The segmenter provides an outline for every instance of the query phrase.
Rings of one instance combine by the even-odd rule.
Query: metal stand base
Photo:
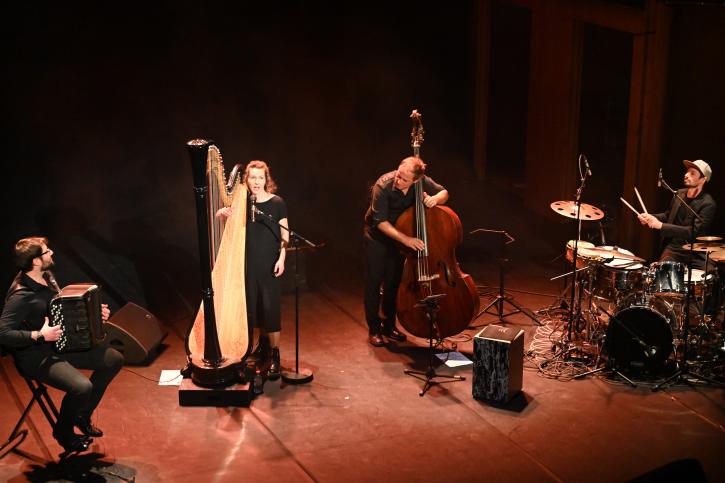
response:
[[[425,382],[423,387],[419,394],[422,397],[433,385],[447,383],[456,382],[465,380],[465,376],[449,375],[437,374],[432,368],[427,371],[404,370],[405,374],[416,378]],[[435,378],[444,378],[450,380],[436,381]]]
[[[288,384],[302,384],[310,382],[313,380],[313,374],[310,370],[304,369],[300,369],[297,371],[282,371],[281,377],[284,382]]]
[[[655,392],[662,388],[680,381],[689,385],[691,382],[684,377],[686,376],[690,376],[695,379],[707,382],[721,388],[725,388],[725,385],[717,381],[690,370],[686,364],[682,369],[677,370],[674,374],[652,388],[652,391]]]
[[[590,375],[604,371],[609,371],[610,374],[616,375],[623,379],[632,387],[636,388],[637,386],[632,380],[627,377],[620,371],[612,367],[604,365],[605,366],[592,370],[586,372],[573,377],[573,379],[580,379]]]
[[[512,296],[506,294],[502,295],[498,293],[495,298],[484,308],[479,313],[475,318],[477,318],[486,313],[497,315],[501,323],[507,323],[504,318],[516,314],[521,313],[530,318],[536,325],[541,326],[542,324],[534,314],[528,309],[517,303]],[[504,314],[504,303],[507,303],[512,306],[515,310],[514,310]],[[496,306],[496,312],[490,312],[491,308]]]

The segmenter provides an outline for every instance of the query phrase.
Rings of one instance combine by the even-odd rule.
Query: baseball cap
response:
[[[712,171],[708,163],[703,160],[697,160],[693,161],[687,160],[683,160],[683,164],[688,168],[695,168],[707,179],[705,180],[709,182],[711,178]]]

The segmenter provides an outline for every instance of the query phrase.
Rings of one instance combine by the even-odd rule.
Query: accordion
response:
[[[50,325],[54,326],[59,325],[62,329],[61,337],[55,342],[55,349],[59,352],[71,352],[88,350],[105,339],[105,332],[101,312],[100,291],[98,286],[93,284],[73,284],[63,288],[50,302]]]

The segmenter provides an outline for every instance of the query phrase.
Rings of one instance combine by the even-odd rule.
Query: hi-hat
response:
[[[575,219],[577,218],[577,206],[575,201],[557,201],[550,204],[550,206],[555,212],[567,217]],[[604,212],[595,206],[584,203],[581,202],[579,212],[579,219],[586,221],[590,221],[602,219],[604,216]]]
[[[723,240],[723,238],[719,236],[700,236],[696,237],[696,241],[707,243],[715,242],[719,242]]]
[[[692,247],[692,251],[703,252],[714,252],[722,250],[725,250],[725,244],[718,242],[701,242],[697,243],[694,243]],[[690,249],[690,244],[686,244],[682,246],[682,248],[689,251]]]

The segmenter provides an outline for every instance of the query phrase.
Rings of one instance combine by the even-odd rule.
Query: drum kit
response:
[[[566,245],[566,259],[575,266],[577,275],[571,285],[573,305],[569,310],[574,333],[569,340],[579,338],[583,345],[594,349],[598,361],[602,356],[618,371],[659,373],[671,362],[674,366],[685,356],[690,363],[696,362],[707,368],[708,372],[722,371],[722,362],[725,357],[723,322],[725,310],[725,245],[721,237],[698,237],[691,250],[706,253],[708,271],[692,269],[692,282],[688,278],[688,264],[672,261],[664,261],[647,264],[645,260],[622,248],[615,246],[596,246],[584,240],[570,240]],[[552,210],[567,217],[576,218],[575,202],[562,202],[551,203]],[[595,207],[581,203],[581,219],[595,220],[603,217],[603,212]],[[692,291],[688,303],[688,288]],[[690,249],[689,243],[682,248]]]

